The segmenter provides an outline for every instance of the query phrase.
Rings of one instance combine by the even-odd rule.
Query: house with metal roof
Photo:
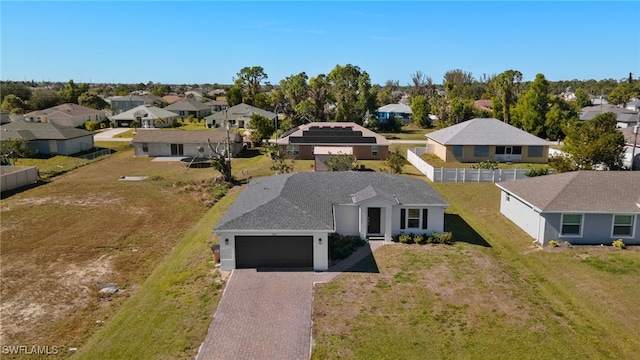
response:
[[[376,172],[299,172],[259,178],[252,180],[212,230],[220,237],[220,259],[222,269],[265,267],[304,267],[316,270],[327,270],[329,265],[329,234],[335,233],[392,241],[392,236],[403,233],[426,234],[444,231],[444,210],[449,204],[423,180],[415,178]]]
[[[210,155],[209,143],[213,149],[221,152],[225,151],[228,140],[231,157],[234,157],[242,151],[243,147],[243,140],[241,135],[237,132],[231,131],[227,132],[223,127],[211,130],[173,130],[151,129],[142,129],[138,131],[131,142],[135,156],[165,157],[191,157],[206,156]]]
[[[509,162],[547,163],[549,146],[547,141],[519,129],[494,118],[476,118],[427,134],[427,153],[434,154],[445,161],[474,162],[486,161]]]
[[[251,116],[255,114],[261,115],[266,117],[269,119],[276,119],[276,114],[273,112],[258,108],[247,104],[243,103],[230,107],[208,116],[204,118],[208,127],[224,127],[228,123],[231,127],[246,128],[249,124]]]
[[[49,123],[34,122],[19,120],[0,126],[0,141],[5,141],[11,139],[21,139],[26,141],[28,147],[33,151],[39,154],[54,155],[71,155],[86,151],[94,148],[94,133],[86,130]]]
[[[131,123],[135,120],[140,128],[161,128],[170,126],[179,120],[179,116],[175,113],[158,107],[147,105],[141,105],[134,108],[110,117],[115,127],[132,127]]]
[[[389,150],[390,142],[382,136],[353,122],[312,122],[294,128],[285,133],[276,141],[281,149],[297,159],[309,160],[324,156],[330,152],[335,155],[340,153],[353,155],[357,160],[375,160],[386,159]]]
[[[542,245],[548,244],[551,240],[566,241],[572,244],[610,244],[617,239],[622,239],[625,244],[640,244],[640,172],[626,171],[576,171],[497,183],[501,191],[500,212]]]
[[[68,127],[80,127],[84,126],[86,122],[91,121],[98,123],[105,121],[107,117],[104,111],[91,108],[72,103],[67,103],[41,110],[33,111],[23,115],[26,121],[37,122],[46,122]]]
[[[191,116],[195,118],[203,118],[211,114],[211,110],[210,106],[200,102],[192,100],[183,100],[179,101],[176,101],[164,108],[164,110],[170,111],[175,113],[181,117],[185,118]]]
[[[402,103],[392,104],[385,105],[381,107],[376,110],[376,117],[379,122],[386,123],[392,117],[405,123],[411,122],[413,113],[410,106]]]

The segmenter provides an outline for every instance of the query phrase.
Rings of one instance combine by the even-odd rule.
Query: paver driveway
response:
[[[350,257],[328,272],[316,273],[309,271],[259,271],[255,269],[235,269],[227,284],[206,338],[200,349],[197,360],[221,359],[267,359],[271,360],[282,359],[290,360],[309,359],[310,353],[313,288],[314,282],[327,282],[344,270],[371,253],[375,249],[380,246],[381,242],[371,242],[369,246],[364,246]]]

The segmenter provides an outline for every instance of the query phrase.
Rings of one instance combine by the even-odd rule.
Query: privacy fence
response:
[[[453,168],[436,168],[425,162],[420,156],[428,152],[425,147],[420,147],[407,150],[407,158],[409,162],[428,178],[433,182],[496,182],[526,178],[527,169],[495,169],[497,170],[485,169]]]

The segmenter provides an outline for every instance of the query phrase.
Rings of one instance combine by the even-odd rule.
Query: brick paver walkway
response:
[[[349,258],[324,273],[315,273],[311,271],[258,271],[254,269],[240,269],[234,270],[229,280],[205,340],[200,349],[197,360],[221,359],[240,359],[245,360],[256,359],[285,360],[309,359],[311,338],[311,320],[313,305],[313,283],[330,281],[342,271],[347,269],[382,245],[382,241],[372,241],[369,246],[361,248]]]

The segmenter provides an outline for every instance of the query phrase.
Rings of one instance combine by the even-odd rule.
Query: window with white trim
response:
[[[408,208],[410,209],[400,209],[400,228],[403,229],[428,229],[428,209]]]
[[[582,224],[582,214],[562,214],[562,218],[561,235],[566,236],[581,236]]]
[[[407,214],[407,227],[410,228],[419,228],[420,226],[420,210],[418,209],[408,209]]]
[[[614,215],[613,220],[612,235],[615,237],[632,237],[634,232],[635,215]]]
[[[299,154],[299,145],[289,145],[287,148],[287,154],[291,156],[298,156]]]
[[[376,145],[372,145],[371,148],[371,156],[373,157],[377,157],[378,155],[378,146]]]

